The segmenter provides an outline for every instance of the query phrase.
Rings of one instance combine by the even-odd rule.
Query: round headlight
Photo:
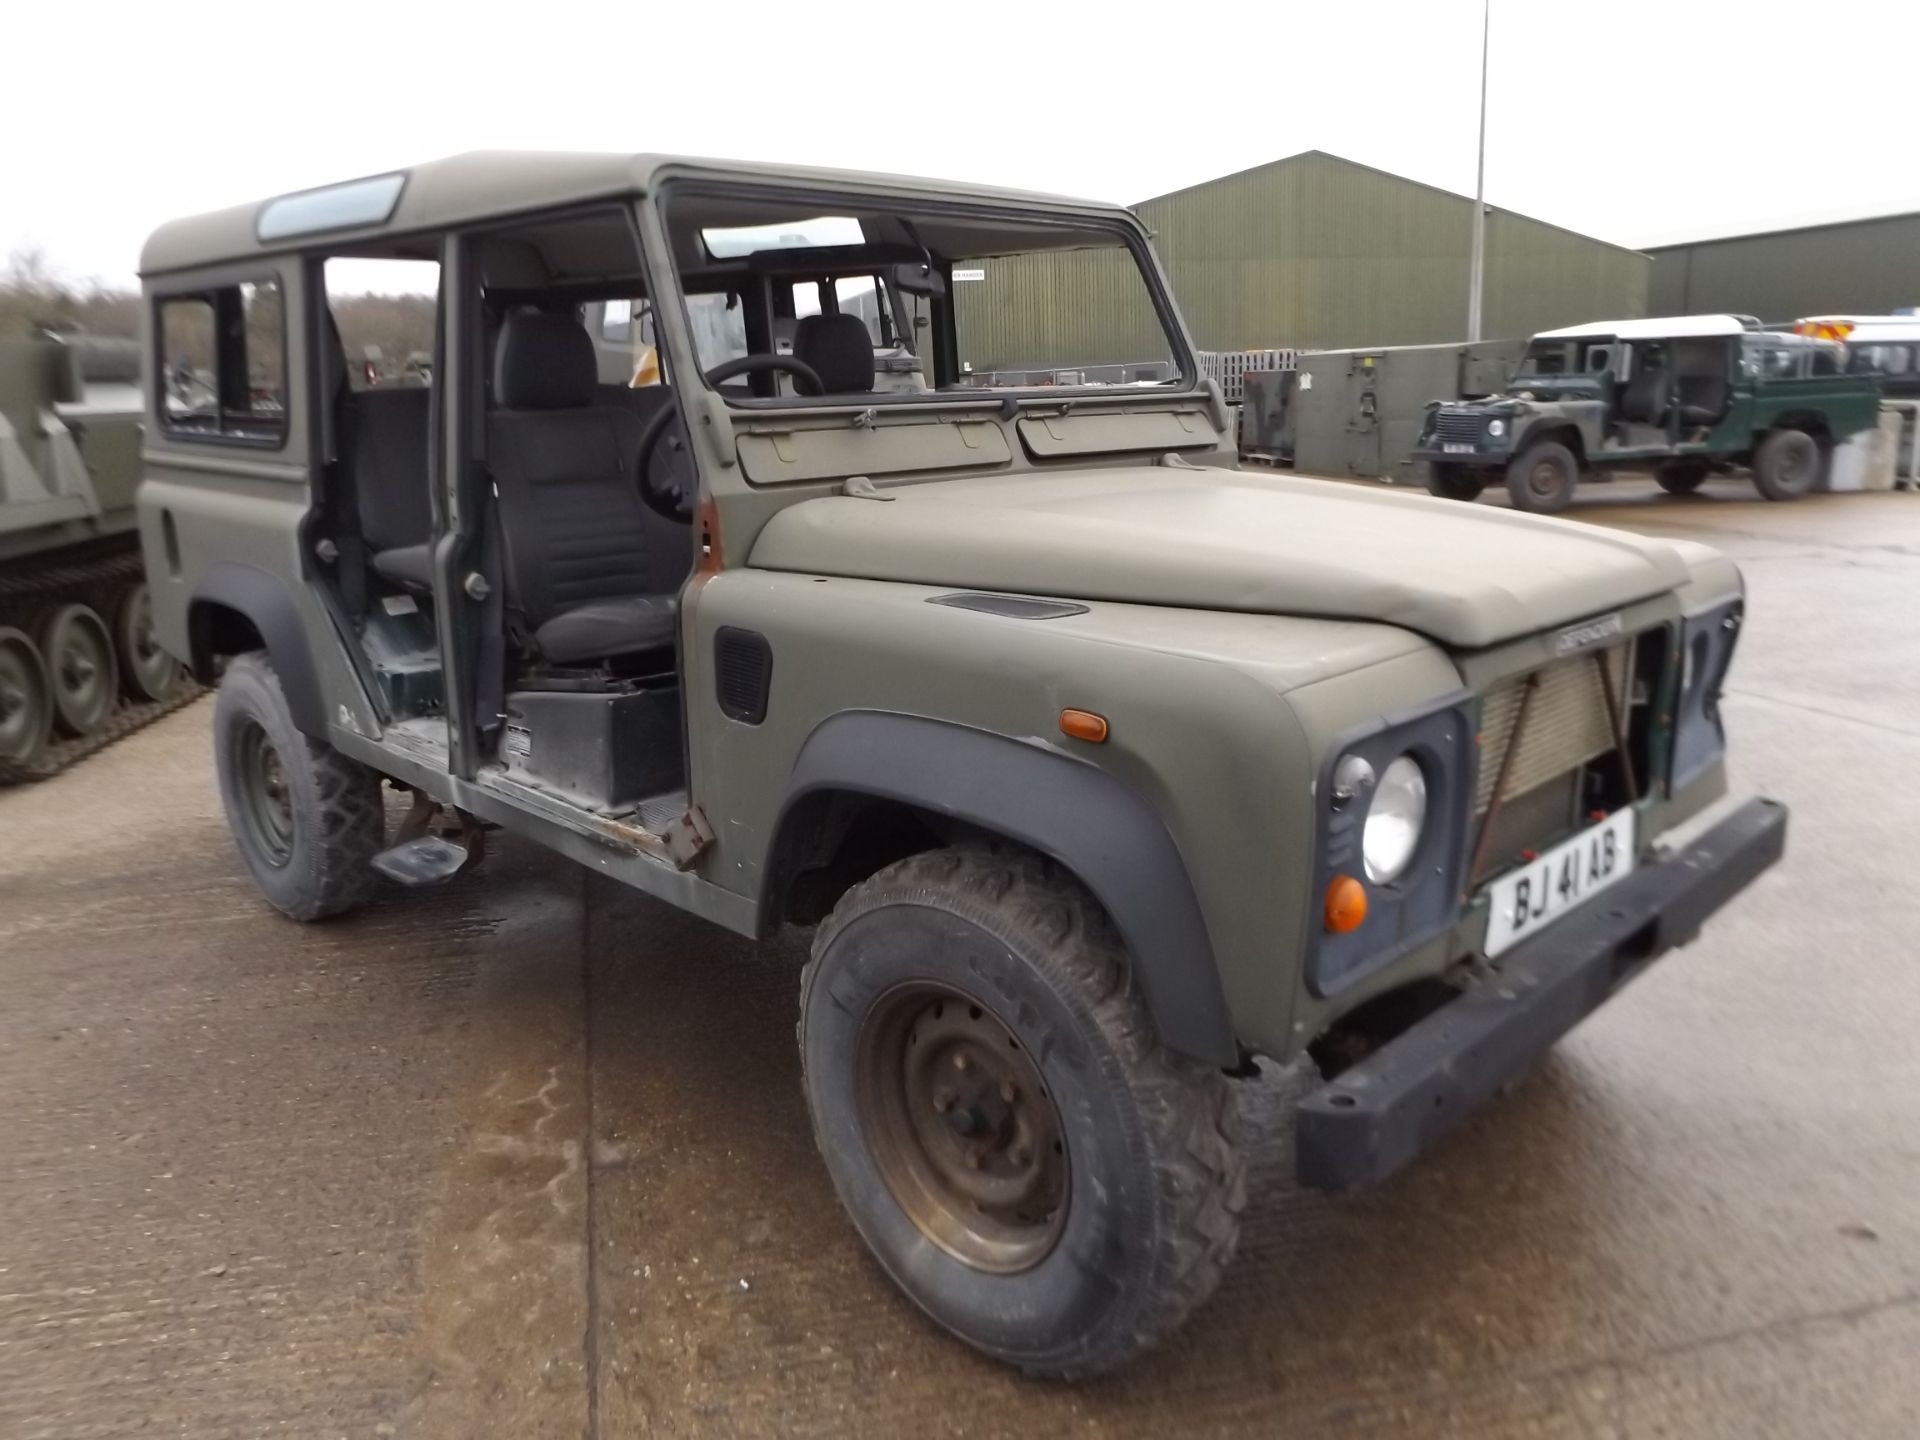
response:
[[[1487,432],[1490,437],[1497,439],[1503,437],[1506,432],[1506,424],[1504,420],[1496,418],[1488,422]]]
[[[1366,878],[1377,885],[1396,881],[1405,872],[1416,851],[1425,820],[1427,805],[1427,786],[1421,766],[1410,755],[1400,755],[1380,774],[1363,829],[1362,850]]]

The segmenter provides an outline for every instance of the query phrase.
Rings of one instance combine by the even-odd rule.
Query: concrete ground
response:
[[[1171,1344],[1117,1378],[1072,1388],[1021,1380],[946,1340],[892,1291],[843,1219],[806,1130],[792,1042],[800,939],[756,949],[510,839],[472,877],[316,928],[278,921],[255,895],[230,847],[209,771],[204,701],[38,787],[0,795],[0,1435],[378,1436],[1009,1436],[1910,1437],[1920,1432],[1920,833],[1920,496],[1835,497],[1770,507],[1719,481],[1687,502],[1624,484],[1580,512],[1587,520],[1720,543],[1745,564],[1752,609],[1728,704],[1739,784],[1794,806],[1790,857],[1692,947],[1666,960],[1559,1048],[1539,1072],[1414,1170],[1372,1195],[1327,1200],[1291,1184],[1285,1080],[1244,1087],[1255,1164],[1242,1253],[1219,1294]]]

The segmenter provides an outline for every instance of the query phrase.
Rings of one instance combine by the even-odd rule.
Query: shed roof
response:
[[[1407,186],[1460,201],[1471,207],[1473,198],[1448,189],[1411,178],[1320,149],[1309,149],[1205,180],[1139,201],[1133,206],[1136,210],[1216,186],[1235,182],[1274,169],[1312,159],[1327,161],[1339,166],[1391,180]],[[1637,255],[1643,253],[1633,247],[1592,236],[1487,203],[1488,214],[1499,213],[1603,247]]]
[[[641,153],[486,151],[465,153],[392,172],[405,178],[392,212],[383,222],[328,232],[328,242],[369,241],[381,236],[437,230],[494,218],[640,193],[673,172],[831,186],[847,190],[954,196],[1022,205],[1068,206],[1078,210],[1124,213],[1123,206],[1013,189],[876,173]],[[279,196],[167,222],[152,233],[141,252],[140,273],[146,275],[310,247],[316,238],[311,232],[262,242],[258,229],[261,212]]]

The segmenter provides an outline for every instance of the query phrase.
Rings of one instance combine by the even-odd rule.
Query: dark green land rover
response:
[[[1537,335],[1504,394],[1471,401],[1433,402],[1412,459],[1427,466],[1428,489],[1446,499],[1475,500],[1488,484],[1503,480],[1516,507],[1541,513],[1563,510],[1581,479],[1608,478],[1618,469],[1652,470],[1665,491],[1690,493],[1717,469],[1748,467],[1761,494],[1776,501],[1797,498],[1823,483],[1836,451],[1870,433],[1878,425],[1880,388],[1872,376],[1846,373],[1843,346],[1802,336],[1766,331],[1748,317],[1714,314],[1591,323]]]

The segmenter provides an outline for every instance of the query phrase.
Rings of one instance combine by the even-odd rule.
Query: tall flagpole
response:
[[[1490,0],[1483,0],[1483,46],[1476,184],[1472,222],[1471,260],[1467,336],[1468,342],[1477,342],[1482,338],[1485,250],[1485,215],[1484,192],[1488,56],[1488,37],[1490,29]]]

